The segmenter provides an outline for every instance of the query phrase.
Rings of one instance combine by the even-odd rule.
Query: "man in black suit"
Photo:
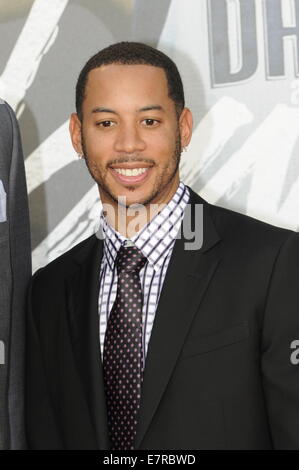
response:
[[[99,231],[35,273],[28,294],[27,330],[26,425],[29,448],[37,449],[299,449],[299,369],[296,347],[299,336],[299,235],[295,232],[267,224],[250,217],[210,204],[181,182],[179,176],[180,151],[191,141],[192,114],[184,104],[183,86],[175,64],[161,52],[139,43],[119,43],[104,49],[90,59],[80,73],[76,90],[76,112],[71,115],[70,129],[73,146],[84,158],[88,169],[98,186],[103,208]],[[132,208],[137,209],[139,225],[134,229]]]

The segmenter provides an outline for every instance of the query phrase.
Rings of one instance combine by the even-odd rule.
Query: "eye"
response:
[[[104,120],[106,121],[97,122],[96,125],[100,127],[112,127],[113,124],[116,124],[114,122],[109,120]]]
[[[143,121],[147,127],[152,127],[158,124],[161,121],[159,121],[155,119],[147,118],[143,120]]]

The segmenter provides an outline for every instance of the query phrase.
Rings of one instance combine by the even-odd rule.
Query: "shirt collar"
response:
[[[148,259],[148,263],[158,272],[161,268],[164,261],[173,245],[176,236],[181,224],[185,209],[189,199],[190,195],[188,188],[183,182],[180,182],[177,190],[168,204],[164,206],[162,210],[155,215],[150,222],[143,227],[135,236],[130,239],[127,238],[113,228],[107,221],[102,210],[100,218],[100,222],[103,233],[104,242],[103,257],[103,262],[107,263],[108,269],[113,270],[117,253],[122,245],[126,244],[128,240],[133,242],[137,247]]]

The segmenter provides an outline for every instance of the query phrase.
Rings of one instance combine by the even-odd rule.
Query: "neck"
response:
[[[118,204],[113,200],[109,200],[100,193],[101,200],[103,205],[103,213],[108,223],[120,234],[127,238],[132,238],[147,224],[157,215],[157,213],[162,211],[172,198],[177,190],[179,182],[168,194],[162,198],[158,198],[150,203],[145,205],[136,203],[132,204],[128,207]]]

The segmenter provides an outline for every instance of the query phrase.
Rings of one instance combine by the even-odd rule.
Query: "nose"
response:
[[[117,136],[115,142],[115,150],[118,152],[132,153],[137,151],[139,152],[145,149],[146,144],[142,137],[141,132],[137,127],[136,123],[123,123],[119,126]]]

